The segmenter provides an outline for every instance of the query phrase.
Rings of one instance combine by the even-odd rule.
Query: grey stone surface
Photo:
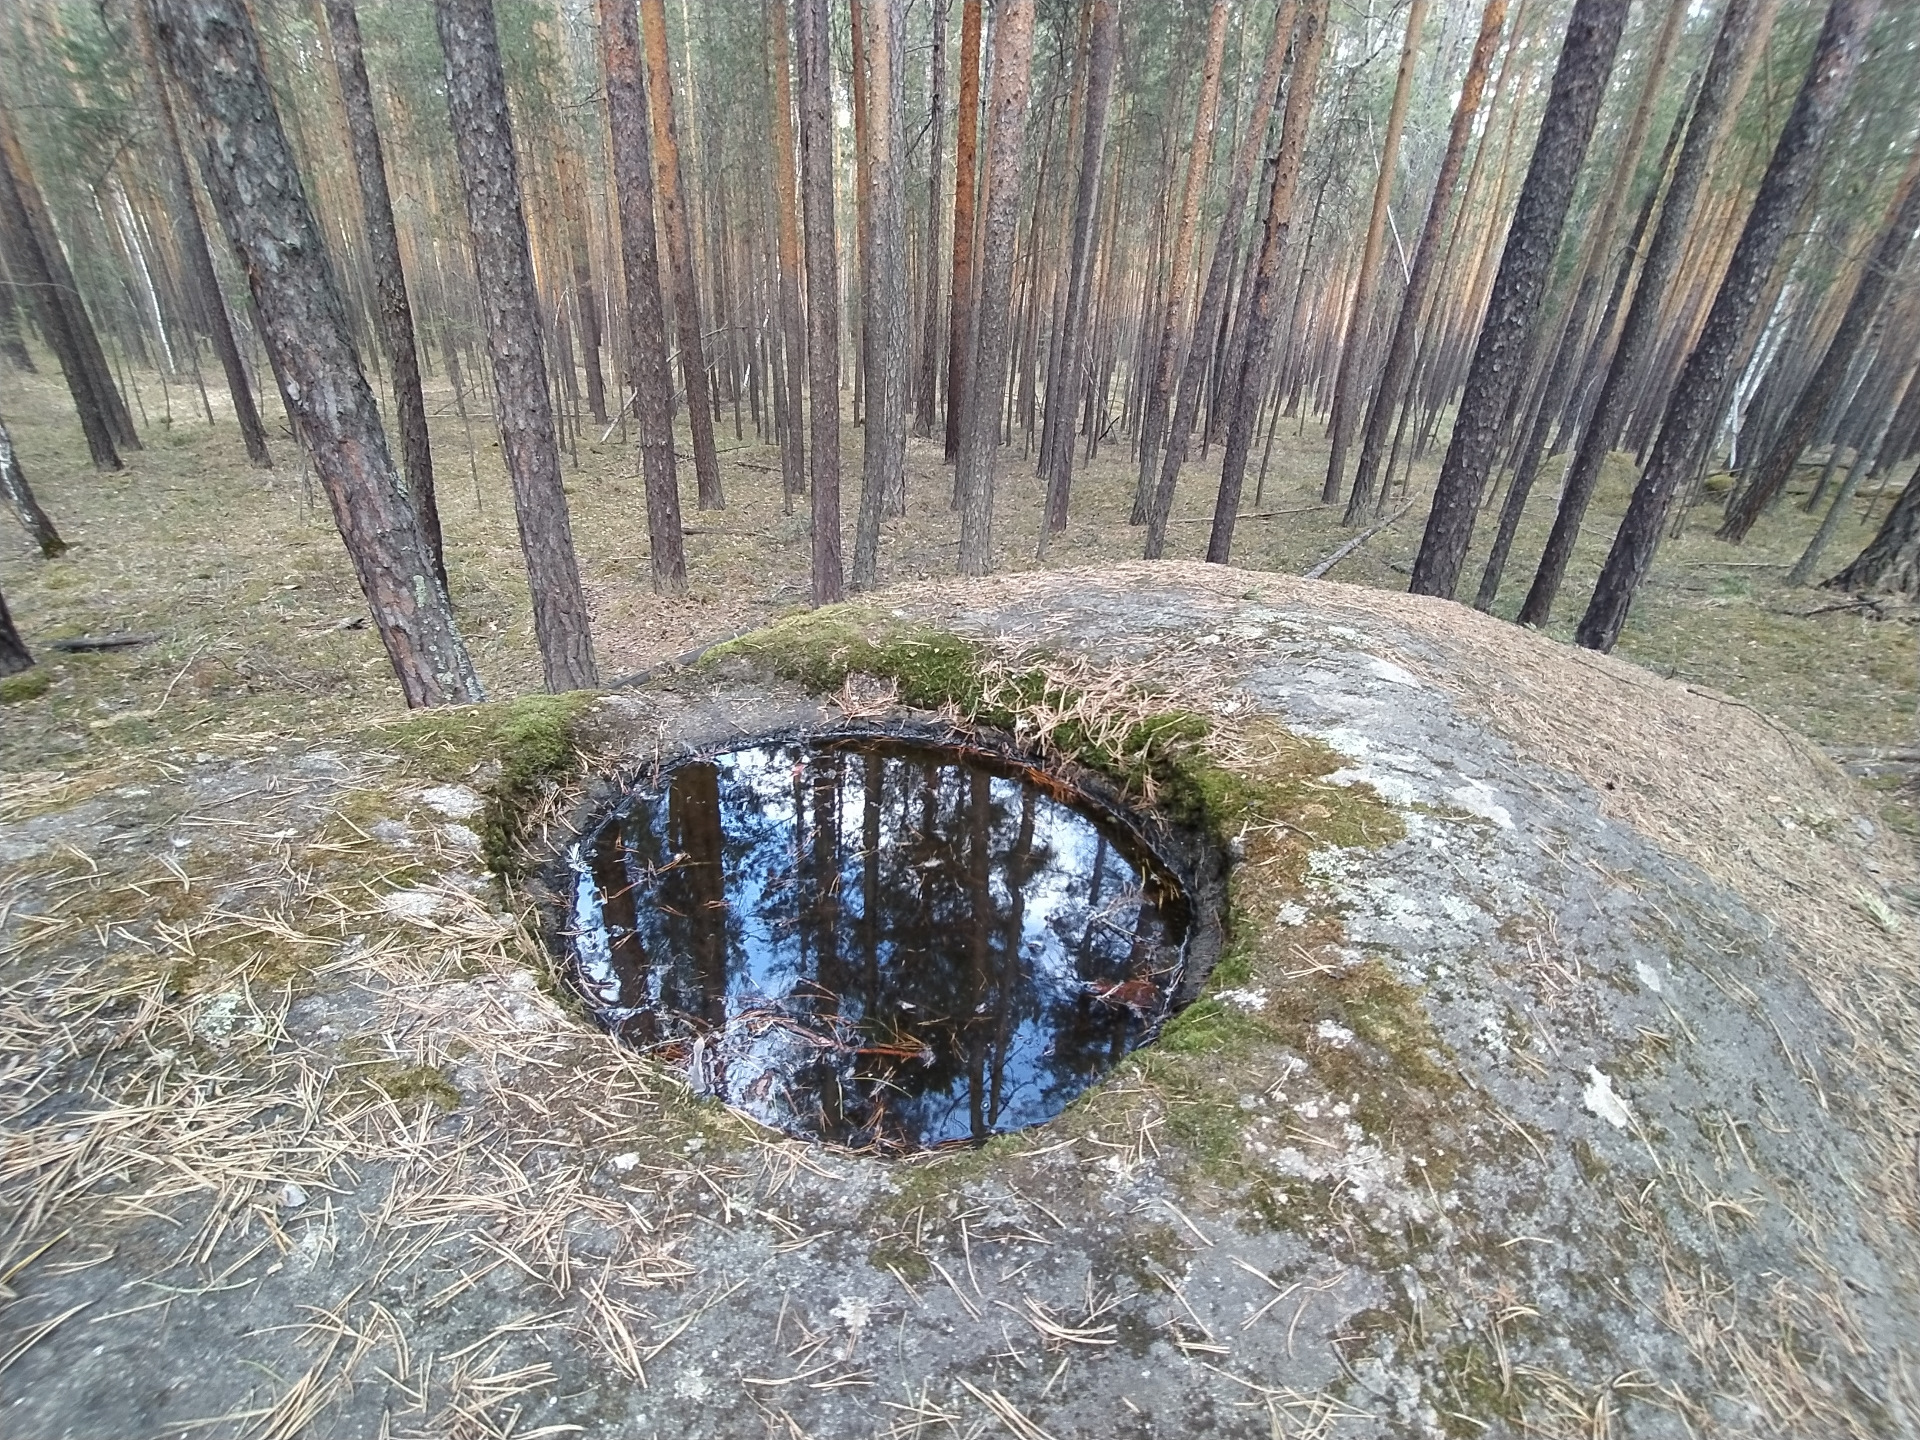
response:
[[[910,1165],[766,1138],[616,1050],[539,987],[539,953],[479,869],[473,802],[397,762],[318,736],[303,753],[106,791],[0,831],[11,879],[0,924],[7,1024],[0,1430],[10,1437],[269,1435],[1044,1435],[1915,1434],[1916,1237],[1889,1204],[1853,1036],[1815,994],[1797,953],[1755,901],[1616,817],[1591,782],[1530,752],[1464,700],[1444,628],[1342,604],[1338,587],[1292,586],[1244,595],[1171,567],[884,598],[895,613],[1005,649],[1183,678],[1186,694],[1331,745],[1344,762],[1328,783],[1370,788],[1399,814],[1405,835],[1382,845],[1314,848],[1299,892],[1253,894],[1250,972],[1210,1000],[1253,1028],[1220,1054],[1129,1068],[1058,1122],[981,1153]],[[595,723],[618,764],[833,718],[823,702],[725,664],[602,703]],[[1403,1057],[1309,1003],[1316,989],[1377,966],[1426,1024]],[[1401,1063],[1435,1074],[1431,1111],[1382,1119],[1362,1086]],[[113,888],[133,883],[169,901],[112,923]],[[71,893],[96,898],[106,921],[59,922]]]

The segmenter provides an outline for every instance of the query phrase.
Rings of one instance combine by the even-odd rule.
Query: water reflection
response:
[[[868,741],[768,744],[678,766],[660,791],[634,795],[574,855],[573,981],[608,1027],[683,1064],[693,1086],[788,1132],[897,1151],[973,1139],[1047,1120],[1137,1043],[1163,1011],[1188,923],[1184,899],[1123,830],[1073,809],[1044,777],[943,748]]]

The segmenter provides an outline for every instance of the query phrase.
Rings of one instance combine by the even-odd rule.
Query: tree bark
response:
[[[1115,0],[1091,0],[1081,154],[1069,255],[1069,269],[1058,351],[1049,364],[1045,408],[1048,424],[1040,468],[1048,488],[1038,548],[1044,558],[1051,534],[1066,528],[1075,446],[1075,418],[1086,383],[1087,336],[1105,141],[1118,51],[1118,12]]]
[[[0,354],[14,367],[26,373],[37,373],[37,367],[25,344],[20,325],[19,313],[14,296],[14,284],[5,266],[5,246],[0,242]]]
[[[1397,160],[1397,153],[1407,110],[1421,30],[1426,17],[1427,0],[1412,0],[1401,58],[1382,147],[1382,159],[1373,195],[1371,211],[1332,395],[1329,420],[1330,456],[1321,502],[1332,505],[1340,499],[1352,423],[1357,369],[1369,347],[1371,310]]]
[[[1738,544],[1784,488],[1821,420],[1835,400],[1849,368],[1858,358],[1884,301],[1893,287],[1920,220],[1920,152],[1915,150],[1893,198],[1875,246],[1839,324],[1820,361],[1754,473],[1730,506],[1718,537]]]
[[[800,290],[802,267],[796,187],[792,87],[786,0],[765,0],[772,82],[774,164],[778,221],[779,306],[784,365],[782,369],[787,419],[781,434],[781,456],[784,503],[790,511],[792,499],[806,490],[805,453],[802,430],[803,402],[803,372],[808,362]]]
[[[42,337],[54,353],[70,392],[95,469],[116,470],[122,468],[110,419],[92,381],[81,344],[70,326],[68,308],[59,303],[60,292],[43,248],[33,228],[7,154],[0,149],[0,243],[5,249],[10,277],[28,293],[36,312]]]
[[[966,425],[973,343],[975,210],[978,187],[977,180],[982,0],[963,0],[953,216],[953,254],[949,304],[949,352],[946,394],[945,459],[957,462]]]
[[[1233,381],[1230,415],[1206,557],[1210,563],[1228,563],[1245,471],[1266,390],[1268,363],[1278,304],[1278,281],[1328,25],[1328,0],[1308,0],[1295,29],[1293,70],[1289,83],[1278,152],[1268,160],[1267,199],[1260,251],[1245,309],[1247,314],[1246,341]]]
[[[868,233],[864,256],[867,284],[863,313],[867,335],[867,409],[864,439],[861,506],[857,524],[852,581],[855,589],[869,589],[876,583],[882,514],[904,514],[907,377],[911,318],[906,273],[902,59],[904,48],[904,11],[898,0],[853,0],[864,9]]]
[[[375,284],[377,322],[398,410],[403,468],[409,494],[425,540],[445,581],[444,553],[414,325],[398,243],[380,135],[376,125],[354,0],[324,0],[362,207]]]
[[[1826,588],[1861,593],[1896,591],[1910,594],[1920,590],[1920,470],[1915,471],[1874,537],[1850,565],[1824,583]]]
[[[28,482],[3,420],[0,420],[0,491],[45,558],[56,558],[69,548],[58,532],[51,519],[39,505]]]
[[[1251,116],[1235,157],[1219,231],[1200,303],[1193,344],[1189,347],[1167,431],[1159,478],[1149,507],[1144,559],[1160,559],[1180,470],[1185,463],[1215,347],[1209,339],[1222,330],[1244,215],[1256,165],[1264,147],[1297,14],[1297,0],[1280,0],[1276,10],[1273,33],[1255,95]],[[1218,372],[1223,380],[1228,366]],[[1064,505],[1060,525],[1065,524]]]
[[[79,381],[92,393],[95,412],[103,417],[115,449],[138,451],[142,446],[125,401],[113,379],[97,333],[23,149],[19,145],[7,108],[0,104],[0,169],[11,174],[16,199],[7,208],[17,209],[19,224],[33,241],[50,282],[42,293],[44,304],[60,312],[62,330],[69,338],[79,367]]]
[[[999,389],[1008,361],[1011,289],[1034,24],[1034,0],[1001,0],[994,37],[986,204],[981,249],[981,292],[978,315],[978,339],[964,441],[959,458],[957,479],[961,505],[959,567],[963,575],[989,574],[992,565],[991,532],[999,442]]]
[[[639,0],[643,27],[647,93],[652,121],[659,217],[665,236],[674,296],[674,317],[693,448],[700,509],[725,508],[712,426],[712,400],[704,356],[699,299],[693,259],[693,240],[681,168],[663,0]]]
[[[1555,520],[1518,618],[1523,625],[1546,625],[1603,465],[1624,421],[1632,387],[1640,378],[1670,286],[1682,258],[1701,188],[1710,170],[1713,153],[1737,105],[1741,70],[1764,44],[1769,24],[1755,24],[1755,10],[1767,0],[1728,0],[1660,214],[1601,389],[1564,476]]]
[[[1226,0],[1213,0],[1194,132],[1168,276],[1168,288],[1155,351],[1147,373],[1140,428],[1137,436],[1138,464],[1136,490],[1129,524],[1144,525],[1148,520],[1173,374],[1189,341],[1184,326],[1191,259],[1200,206],[1210,167],[1217,112],[1228,5]]]
[[[205,313],[209,336],[223,371],[249,462],[256,468],[271,469],[272,463],[261,421],[240,356],[199,215],[172,104],[152,36],[151,0],[138,0],[132,9],[141,57],[155,97],[161,123],[160,149],[170,191],[172,216],[177,229],[180,249]]]
[[[1782,131],[1702,331],[1669,398],[1654,445],[1575,638],[1586,649],[1612,650],[1638,587],[1650,565],[1674,494],[1693,472],[1713,435],[1729,374],[1774,265],[1817,168],[1820,149],[1851,86],[1879,0],[1833,0],[1793,110]]]
[[[1574,297],[1562,317],[1545,379],[1532,405],[1533,419],[1519,413],[1522,435],[1496,533],[1474,601],[1475,609],[1490,610],[1499,588],[1508,555],[1538,472],[1554,416],[1562,410],[1576,375],[1576,364],[1605,272],[1615,227],[1637,168],[1667,66],[1688,7],[1678,0],[1670,5],[1649,52],[1635,107],[1613,161],[1613,172],[1597,212],[1588,223],[1588,237],[1579,266]],[[1652,189],[1657,190],[1679,132],[1676,127],[1662,156]]]
[[[797,0],[795,35],[798,61],[801,183],[808,296],[807,341],[810,441],[812,599],[815,605],[833,604],[845,599],[840,516],[840,384],[838,262],[834,207],[832,87],[827,0]]]
[[[0,595],[0,677],[20,673],[32,667],[35,662],[19,633],[5,603],[4,595]]]
[[[571,539],[525,220],[491,0],[435,0],[435,19],[445,60],[449,114],[463,183],[477,283],[484,312],[497,398],[497,419],[531,591],[535,632],[549,691],[590,688],[598,682],[588,614]]]
[[[915,435],[931,437],[936,413],[939,370],[938,355],[940,340],[940,252],[941,230],[940,203],[946,84],[946,25],[950,0],[932,0],[932,29],[929,85],[930,99],[927,225],[923,256],[924,292],[919,381],[916,396]]]
[[[1422,310],[1438,259],[1445,222],[1506,13],[1506,0],[1486,0],[1479,32],[1455,108],[1447,144],[1412,259],[1399,313],[1361,430],[1360,458],[1343,523],[1356,525],[1373,499],[1373,488],[1386,447],[1394,411],[1406,389]]]
[[[635,411],[648,517],[652,582],[655,593],[675,597],[686,595],[687,581],[672,422],[672,380],[657,248],[647,105],[634,8],[630,0],[598,0],[599,24],[627,300],[628,354],[636,394]]]
[[[331,266],[278,116],[244,0],[155,0],[156,33],[170,72],[192,98],[203,144],[203,171],[216,212],[248,275],[262,337],[278,371],[376,624],[409,706],[467,702],[485,698],[445,594],[396,475],[371,391],[359,366]]]
[[[1528,331],[1535,318],[1614,61],[1629,7],[1628,0],[1576,0],[1538,135],[1474,353],[1458,415],[1409,587],[1412,593],[1453,597],[1496,448],[1510,390],[1522,377],[1515,372],[1525,361]]]

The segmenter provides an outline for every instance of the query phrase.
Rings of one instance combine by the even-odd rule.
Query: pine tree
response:
[[[574,553],[563,484],[525,220],[491,0],[435,0],[435,19],[446,64],[448,110],[463,183],[471,242],[495,381],[496,415],[532,595],[534,626],[547,688],[553,692],[592,687],[598,682],[589,618]]]
[[[814,605],[837,603],[845,598],[840,519],[840,375],[837,252],[834,215],[832,98],[827,0],[797,0],[795,31],[799,93],[801,188],[808,297],[807,303],[812,595]]]
[[[1412,593],[1453,597],[1513,386],[1520,382],[1529,329],[1535,319],[1629,10],[1628,0],[1576,0],[1534,149],[1491,294],[1409,588]]]
[[[45,559],[57,558],[69,548],[58,532],[53,522],[39,504],[28,482],[4,422],[0,419],[0,492]]]
[[[485,697],[393,465],[371,391],[357,361],[339,291],[267,81],[245,0],[155,0],[156,35],[169,71],[193,102],[202,141],[203,174],[226,236],[244,261],[262,335],[285,389],[407,702],[413,706],[474,701]]]
[[[628,354],[636,396],[635,408],[648,517],[652,585],[657,594],[678,597],[688,592],[672,422],[672,382],[668,359],[669,348],[657,249],[648,115],[635,14],[631,0],[598,0],[599,27],[627,299]]]
[[[1780,135],[1705,324],[1668,399],[1654,444],[1575,638],[1586,649],[1612,650],[1638,587],[1649,567],[1673,497],[1710,444],[1729,377],[1768,279],[1818,167],[1820,149],[1851,86],[1879,0],[1832,0],[1796,103]]]
[[[876,584],[882,512],[904,513],[907,380],[910,313],[907,284],[903,159],[902,71],[905,16],[896,0],[853,0],[865,13],[865,66],[868,236],[864,254],[867,281],[864,311],[868,333],[862,496],[857,525],[852,580],[856,590]]]

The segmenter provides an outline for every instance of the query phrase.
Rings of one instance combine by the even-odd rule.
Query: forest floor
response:
[[[0,527],[0,588],[41,667],[7,684],[0,771],[67,771],[196,749],[200,736],[273,749],[276,730],[392,711],[399,697],[323,499],[282,428],[275,426],[273,472],[249,470],[218,394],[209,426],[193,389],[136,376],[146,444],[117,475],[92,472],[66,395],[50,363],[40,375],[5,374],[0,403],[32,485],[74,549],[57,563],[41,562],[17,527]],[[1662,674],[1723,691],[1828,746],[1886,792],[1891,823],[1917,834],[1913,788],[1877,771],[1868,752],[1913,745],[1917,692],[1912,609],[1860,610],[1830,591],[1786,587],[1783,576],[1816,524],[1800,507],[1810,470],[1797,491],[1737,547],[1713,539],[1714,511],[1702,507],[1666,545],[1637,601],[1618,653]],[[663,602],[648,587],[645,512],[631,440],[587,423],[563,467],[603,677],[613,679],[804,605],[808,587],[807,515],[782,511],[776,447],[736,434],[730,414],[718,429],[727,508],[697,511],[690,458],[681,463],[691,595]],[[429,388],[440,499],[454,600],[482,677],[495,697],[538,689],[539,668],[507,484],[489,419],[462,422],[444,378]],[[1233,552],[1236,566],[1299,574],[1352,535],[1317,497],[1327,449],[1317,420],[1281,423],[1262,488],[1252,474]],[[909,516],[885,522],[881,584],[909,584],[952,574],[958,541],[937,441],[909,441]],[[1134,481],[1126,448],[1110,446],[1075,476],[1073,524],[1052,546],[1049,567],[1096,565],[1137,556],[1142,534],[1125,523]],[[1330,579],[1404,589],[1439,453],[1414,469],[1415,505],[1333,569]],[[1021,446],[1005,451],[995,529],[995,570],[1033,570],[1041,490]],[[1583,533],[1551,633],[1568,639],[1627,499],[1631,466],[1615,456]],[[1218,454],[1190,463],[1169,532],[1169,559],[1204,553]],[[1556,460],[1535,489],[1496,614],[1516,610],[1553,513]],[[47,646],[60,637],[129,633],[156,637],[138,648],[66,655]],[[1842,526],[1825,572],[1851,558],[1890,498],[1871,517]],[[862,431],[848,427],[843,509],[851,535]],[[1474,589],[1494,524],[1486,514],[1462,578],[1463,594]]]

